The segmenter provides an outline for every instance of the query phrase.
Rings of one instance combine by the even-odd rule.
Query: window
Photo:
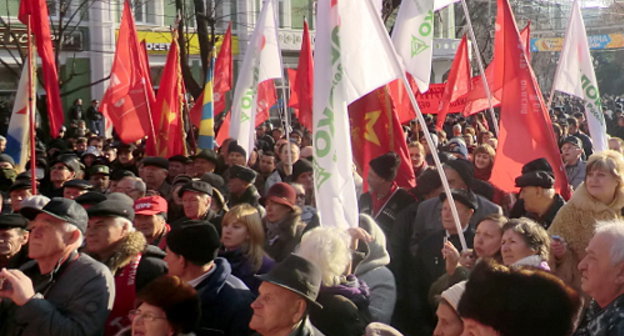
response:
[[[133,7],[135,22],[138,24],[159,25],[159,17],[158,13],[160,8],[158,7],[162,4],[162,0],[133,0]]]

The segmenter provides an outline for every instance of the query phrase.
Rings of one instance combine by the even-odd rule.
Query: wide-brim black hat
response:
[[[291,254],[280,263],[273,268],[269,273],[255,276],[261,280],[265,281],[284,288],[304,297],[308,301],[318,307],[323,308],[316,300],[320,290],[321,282],[321,272],[313,263],[295,254]]]

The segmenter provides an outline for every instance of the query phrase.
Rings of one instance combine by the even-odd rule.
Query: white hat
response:
[[[462,281],[457,283],[441,293],[441,297],[450,304],[453,309],[457,312],[458,305],[461,298],[465,290],[466,284],[467,281]]]

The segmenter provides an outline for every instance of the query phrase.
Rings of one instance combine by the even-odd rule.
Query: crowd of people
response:
[[[287,129],[266,123],[256,129],[256,147],[249,153],[233,139],[228,139],[215,150],[197,150],[191,155],[178,155],[167,158],[146,155],[143,141],[128,144],[103,136],[103,127],[90,116],[87,124],[78,101],[72,109],[72,126],[57,139],[37,145],[36,170],[19,171],[10,155],[0,154],[0,190],[3,195],[0,234],[0,335],[253,335],[413,335],[457,336],[462,335],[624,335],[624,141],[619,136],[624,123],[619,100],[607,98],[610,150],[594,151],[581,106],[573,100],[558,100],[551,117],[573,196],[567,200],[555,190],[553,167],[542,157],[526,163],[515,181],[519,194],[504,192],[489,182],[498,143],[486,117],[480,114],[467,118],[449,115],[442,130],[435,130],[432,117],[426,119],[438,152],[432,154],[424,140],[423,128],[415,122],[405,127],[405,137],[417,182],[414,188],[402,188],[395,182],[401,157],[392,151],[371,159],[365,180],[353,169],[359,201],[359,226],[343,230],[344,223],[321,227],[314,192],[313,150],[309,131],[296,127]],[[439,155],[454,201],[451,205],[431,155]],[[454,222],[453,207],[457,210],[459,226]]]

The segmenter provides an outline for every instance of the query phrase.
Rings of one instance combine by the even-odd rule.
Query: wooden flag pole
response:
[[[36,161],[35,138],[35,131],[36,133],[34,115],[35,112],[33,108],[34,98],[33,85],[34,81],[33,66],[34,61],[33,56],[31,22],[31,16],[29,13],[28,18],[27,30],[28,48],[28,64],[24,65],[28,67],[29,76],[28,89],[28,101],[27,112],[29,117],[30,151],[31,188],[32,194],[37,195]]]

